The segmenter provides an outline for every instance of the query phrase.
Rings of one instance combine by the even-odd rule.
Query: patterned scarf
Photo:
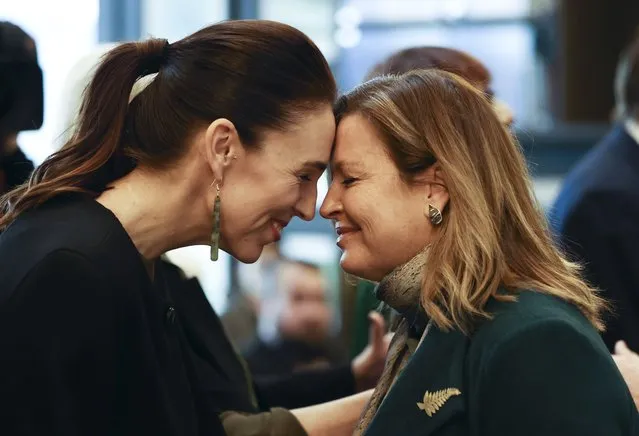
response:
[[[365,433],[377,411],[396,379],[406,365],[415,349],[416,344],[412,343],[409,334],[411,330],[416,331],[420,337],[427,332],[427,318],[421,307],[420,301],[422,272],[429,252],[428,247],[406,263],[399,266],[380,282],[376,290],[377,298],[396,310],[401,315],[401,319],[389,348],[384,370],[372,395],[362,414],[354,432],[354,436],[360,436]]]

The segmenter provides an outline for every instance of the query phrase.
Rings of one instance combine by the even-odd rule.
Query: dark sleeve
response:
[[[263,378],[256,378],[255,382],[258,393],[263,400],[272,407],[298,408],[330,401],[355,394],[355,382],[350,363],[342,366],[327,369],[302,371],[288,376]]]
[[[557,320],[540,323],[512,335],[510,339],[498,346],[483,365],[477,397],[479,434],[495,436],[532,436],[547,435],[580,436],[592,435],[625,436],[636,433],[637,410],[628,391],[610,356],[603,347],[566,322]]]
[[[10,298],[0,305],[0,373],[2,377],[0,384],[0,426],[2,434],[27,436],[46,435],[74,436],[113,434],[116,377],[113,297],[103,284],[90,263],[77,254],[60,251],[50,255],[34,266]]]
[[[593,285],[601,290],[603,296],[611,303],[613,311],[605,316],[606,330],[603,335],[603,339],[610,351],[614,350],[614,344],[619,340],[625,340],[631,348],[639,351],[639,212],[632,208],[633,202],[619,196],[590,194],[583,199],[571,213],[561,231],[562,244],[572,257],[583,264],[585,278]]]
[[[253,414],[234,412],[223,412],[220,417],[225,431],[228,436],[307,436],[307,433],[295,416],[290,411],[279,408],[274,408],[267,412]]]

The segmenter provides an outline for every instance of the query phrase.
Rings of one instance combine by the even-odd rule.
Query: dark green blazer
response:
[[[639,434],[638,413],[625,383],[597,332],[575,307],[553,297],[534,292],[522,292],[516,302],[490,301],[487,307],[494,317],[478,326],[469,338],[457,331],[444,332],[436,328],[431,329],[391,389],[365,435],[438,436],[476,435],[481,436],[626,436]]]

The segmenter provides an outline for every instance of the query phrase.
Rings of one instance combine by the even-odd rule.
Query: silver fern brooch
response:
[[[426,391],[423,398],[423,402],[417,402],[417,407],[421,410],[423,410],[430,418],[453,396],[461,395],[461,393],[458,389],[454,388],[445,389],[433,392]]]

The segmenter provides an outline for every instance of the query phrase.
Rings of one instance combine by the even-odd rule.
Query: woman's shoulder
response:
[[[2,294],[10,293],[29,282],[36,283],[30,278],[39,277],[45,270],[49,276],[54,273],[60,274],[77,272],[78,267],[84,272],[87,278],[94,277],[95,281],[112,282],[119,277],[138,273],[142,265],[133,245],[115,217],[91,199],[77,196],[66,196],[46,203],[39,207],[24,213],[0,235],[0,263],[3,267],[0,271],[0,281],[3,285]],[[51,270],[51,265],[56,265],[57,271]]]
[[[73,249],[90,254],[92,250],[98,251],[102,246],[114,243],[116,239],[110,238],[117,229],[119,223],[113,214],[86,195],[73,193],[74,194],[63,194],[29,210],[22,213],[14,222],[10,224],[0,237],[0,256],[4,256],[9,249],[22,249],[32,254],[30,258],[35,258],[38,253],[43,253],[63,248]]]
[[[593,352],[609,358],[609,353],[598,332],[595,328],[576,306],[557,297],[540,292],[527,290],[516,293],[516,301],[505,301],[493,299],[487,304],[487,310],[492,315],[491,319],[480,322],[472,334],[471,343],[471,354],[478,355],[482,358],[495,354],[509,348],[538,344],[544,347],[546,352],[565,346],[564,341],[572,343],[579,342]],[[544,341],[537,341],[536,338],[545,338]],[[559,348],[555,352],[563,352]]]
[[[478,323],[475,333],[475,337],[499,335],[503,336],[504,331],[514,334],[545,324],[555,324],[581,331],[585,334],[598,337],[598,333],[594,327],[576,306],[558,297],[537,291],[523,290],[514,294],[514,300],[504,300],[493,298],[486,304],[486,309],[491,315],[491,319]]]
[[[491,302],[490,307],[494,317],[480,326],[471,338],[465,367],[472,389],[477,421],[491,416],[486,434],[548,434],[548,423],[552,422],[557,434],[606,434],[615,435],[628,434],[636,421],[636,409],[627,388],[597,331],[575,307],[555,297],[537,292],[525,291],[520,294],[516,302]]]

